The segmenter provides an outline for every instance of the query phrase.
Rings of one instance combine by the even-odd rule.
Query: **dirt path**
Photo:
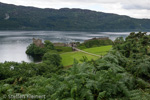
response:
[[[103,57],[102,56],[91,53],[81,50],[77,48],[73,47],[74,50],[78,51],[91,55],[99,57]]]

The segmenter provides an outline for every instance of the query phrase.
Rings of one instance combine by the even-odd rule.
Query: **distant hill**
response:
[[[77,9],[73,9],[63,8],[58,10],[54,9],[43,9],[31,7],[17,6],[9,4],[0,3],[0,30],[58,30],[85,31],[128,31],[132,30],[139,31],[146,31],[150,29],[150,19],[139,19],[131,18],[127,16],[121,16],[116,14],[112,14],[87,10]]]

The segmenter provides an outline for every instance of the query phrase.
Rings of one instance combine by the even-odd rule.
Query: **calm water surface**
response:
[[[117,37],[123,36],[121,37],[125,37],[131,32],[77,32],[53,31],[0,31],[0,62],[11,61],[19,62],[23,61],[28,62],[33,62],[33,61],[32,57],[27,56],[25,52],[28,45],[32,43],[32,38],[39,38],[43,40],[50,40],[52,42],[65,42],[63,43],[73,42],[77,41],[82,42],[85,40],[90,39],[96,37],[108,37],[113,40]]]

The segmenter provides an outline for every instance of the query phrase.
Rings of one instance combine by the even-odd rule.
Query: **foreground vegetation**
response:
[[[150,42],[150,36],[140,32],[136,34],[132,32],[125,40],[121,37],[116,39],[114,42],[113,49],[106,55],[100,59],[89,61],[85,58],[81,64],[75,59],[72,67],[68,69],[63,69],[60,63],[57,63],[62,59],[56,59],[57,62],[54,63],[55,60],[44,58],[44,62],[39,64],[29,63],[29,64],[24,62],[20,63],[9,62],[1,63],[0,66],[0,99],[6,100],[9,98],[3,98],[4,95],[15,94],[22,94],[41,95],[45,95],[45,100],[150,100],[150,80],[149,82],[150,76],[150,46],[149,48]],[[51,57],[57,56],[56,54]],[[50,53],[46,55],[52,55]]]

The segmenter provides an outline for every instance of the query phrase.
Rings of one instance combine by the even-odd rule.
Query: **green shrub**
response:
[[[39,47],[34,44],[31,44],[27,47],[26,54],[33,56],[43,56],[44,54],[45,52],[46,54],[46,50],[43,48]]]
[[[44,47],[37,46],[34,44],[33,43],[28,46],[26,52],[26,54],[30,55],[35,59],[39,59],[47,52],[51,50],[55,50],[55,49],[54,45],[49,41],[48,40],[44,41]]]
[[[59,54],[52,52],[48,52],[44,54],[43,59],[42,57],[43,62],[50,64],[52,64],[58,66],[61,64],[61,59],[62,59]]]
[[[112,45],[113,44],[112,40],[108,39],[104,40],[93,39],[91,40],[85,41],[85,42],[78,45],[78,48],[84,49],[87,48],[95,47],[107,45]]]

